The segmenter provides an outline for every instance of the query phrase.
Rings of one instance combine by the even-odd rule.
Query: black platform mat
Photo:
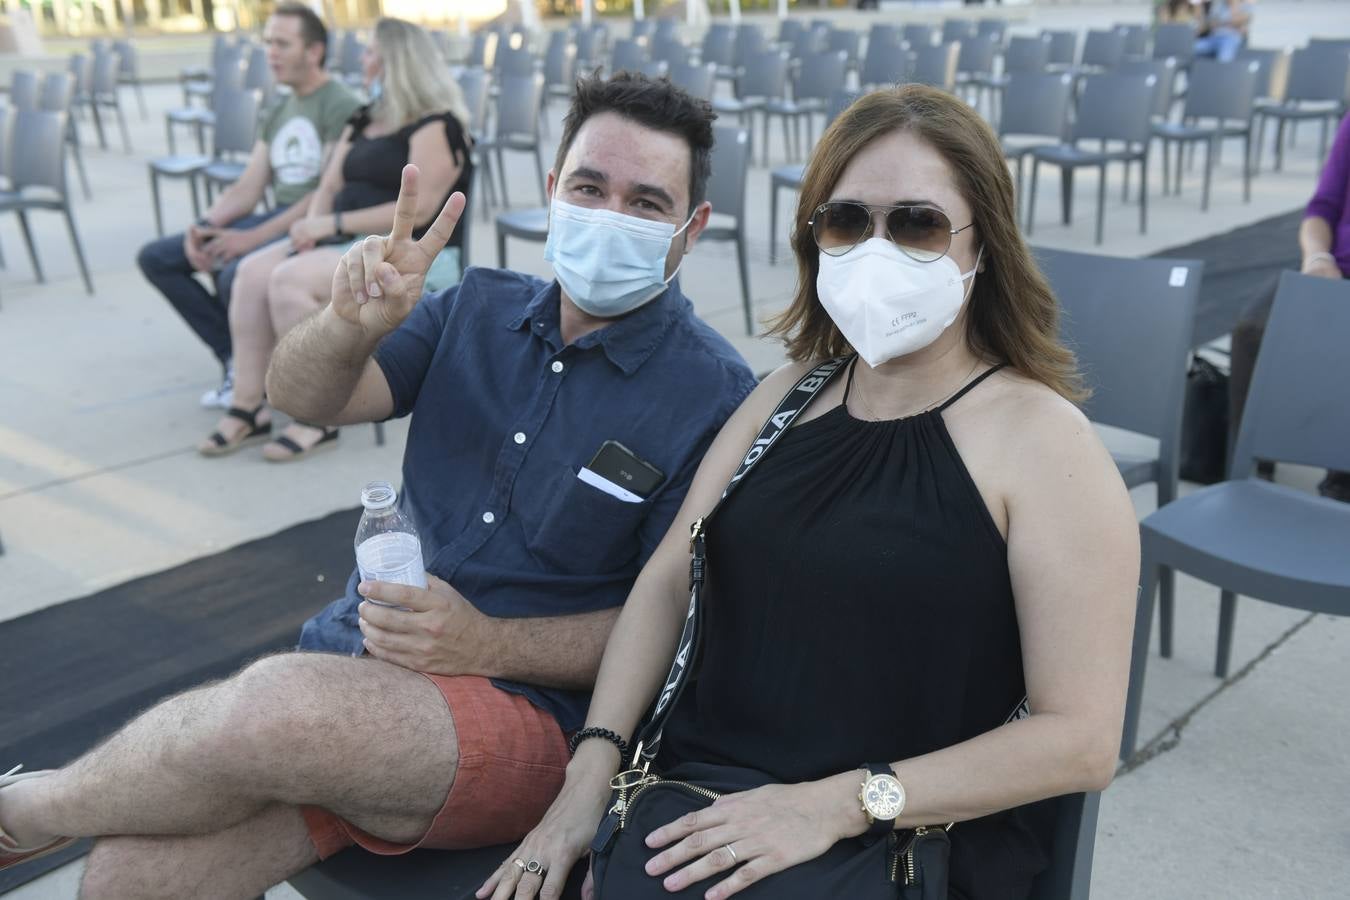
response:
[[[1301,258],[1297,235],[1305,211],[1301,207],[1296,210],[1191,243],[1159,251],[1153,256],[1199,259],[1205,263],[1201,290],[1197,305],[1194,344],[1198,346],[1230,333],[1245,309],[1255,301],[1273,294],[1281,271],[1300,268]]]
[[[19,762],[34,770],[68,763],[156,700],[209,680],[226,676],[259,655],[293,646],[304,620],[341,593],[354,563],[352,544],[360,509],[335,513],[201,559],[0,624],[0,773]],[[28,881],[88,849],[84,845],[0,873],[0,894]]]

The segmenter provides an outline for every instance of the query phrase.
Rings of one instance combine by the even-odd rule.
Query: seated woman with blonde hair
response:
[[[234,350],[235,384],[233,405],[198,449],[204,456],[222,456],[271,433],[270,411],[264,399],[264,379],[273,348],[283,333],[327,304],[334,270],[343,254],[361,236],[388,233],[392,227],[402,168],[409,162],[418,166],[423,187],[413,235],[420,236],[453,191],[467,192],[472,172],[468,112],[457,84],[442,64],[434,42],[422,28],[395,18],[381,18],[363,58],[363,76],[372,101],[354,114],[336,145],[306,215],[291,228],[290,239],[255,252],[242,260],[231,292],[230,327]],[[294,422],[262,451],[270,461],[292,461],[335,443],[338,430]],[[457,231],[428,274],[427,291],[442,290],[458,281],[462,230]]]
[[[897,896],[896,867],[879,861],[906,834],[951,827],[947,898],[1026,898],[1053,847],[1053,796],[1104,789],[1116,768],[1128,676],[1139,561],[1135,514],[1115,464],[1075,402],[1084,395],[1072,354],[1058,341],[1058,305],[1017,228],[1012,182],[996,135],[965,102],[929,87],[908,85],[867,94],[842,113],[821,138],[806,169],[792,239],[799,272],[795,299],[776,327],[793,361],[764,380],[726,424],[705,457],[675,523],[642,571],[612,632],[563,789],[544,818],[478,891],[479,899],[554,897],[589,846],[596,900],[638,900]],[[650,770],[626,748],[652,702],[670,713]],[[706,552],[706,595],[691,603],[690,524]],[[879,865],[848,868],[870,892],[832,885],[830,874],[875,851]],[[682,639],[686,621],[698,621],[698,644]],[[696,673],[683,690],[673,686],[686,665]]]

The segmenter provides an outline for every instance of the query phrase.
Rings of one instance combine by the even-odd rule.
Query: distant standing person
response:
[[[242,175],[220,195],[203,216],[185,232],[147,243],[138,254],[137,263],[148,280],[163,294],[219,361],[224,372],[221,386],[202,395],[203,407],[229,407],[232,393],[232,350],[227,313],[231,285],[240,259],[253,250],[285,237],[293,224],[304,216],[327,152],[360,102],[346,86],[329,78],[324,69],[328,33],[321,19],[306,5],[290,2],[277,5],[263,27],[268,63],[277,82],[291,90],[259,115],[259,137]],[[255,212],[270,185],[275,205],[265,213]],[[209,291],[193,273],[210,274],[216,291]]]
[[[1350,276],[1350,116],[1341,121],[1336,138],[1314,194],[1308,205],[1298,233],[1302,260],[1300,269],[1304,274],[1336,280]],[[1230,386],[1230,414],[1235,434],[1247,397],[1260,346],[1274,299],[1273,293],[1263,297],[1246,310],[1232,336],[1232,368]],[[1319,485],[1319,494],[1350,503],[1350,473],[1331,470]],[[1268,462],[1262,468],[1268,475],[1270,471]]]

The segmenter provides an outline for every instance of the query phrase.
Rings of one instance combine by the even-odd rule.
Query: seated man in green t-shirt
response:
[[[137,263],[147,278],[162,293],[219,360],[224,371],[222,386],[202,396],[202,406],[228,408],[232,397],[231,346],[227,307],[237,262],[250,251],[287,236],[292,223],[303,217],[328,153],[360,101],[352,91],[326,74],[327,31],[322,21],[307,5],[286,1],[275,8],[263,28],[269,66],[277,82],[291,89],[259,113],[258,140],[242,175],[217,198],[203,217],[185,232],[150,242],[139,251]],[[275,205],[266,213],[255,212],[270,185]],[[208,273],[214,283],[214,294],[193,273]]]

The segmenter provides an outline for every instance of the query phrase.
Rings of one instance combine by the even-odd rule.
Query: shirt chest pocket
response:
[[[650,499],[637,503],[624,501],[580,480],[574,467],[564,465],[559,467],[549,483],[549,491],[536,526],[526,536],[530,551],[541,563],[560,572],[577,575],[611,575],[634,563],[640,551],[639,528],[651,505]]]

